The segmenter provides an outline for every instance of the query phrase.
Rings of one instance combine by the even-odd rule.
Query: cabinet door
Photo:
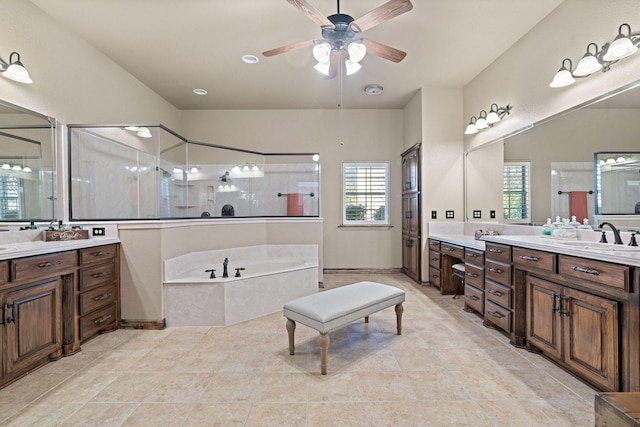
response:
[[[417,191],[418,187],[418,149],[414,149],[405,155],[402,160],[402,165],[403,191]]]
[[[416,281],[420,281],[420,240],[417,238],[407,236],[403,236],[403,266],[404,272]]]
[[[5,326],[5,345],[3,357],[4,376],[27,370],[42,361],[48,359],[49,355],[61,351],[62,343],[61,310],[61,281],[57,278],[38,285],[7,293],[3,302],[6,307]]]
[[[558,312],[560,304],[561,291],[562,287],[556,284],[534,277],[528,276],[526,284],[527,290],[526,331],[526,337],[529,342],[557,359],[561,359],[562,354],[561,339],[562,339],[561,318]]]
[[[412,193],[414,194],[407,195],[403,197],[403,209],[402,230],[403,234],[419,235],[419,221],[420,217],[419,210],[419,193]]]
[[[618,339],[619,335],[618,303],[613,301],[575,290],[566,288],[564,292],[563,307],[565,313],[563,317],[564,333],[564,362],[580,375],[605,390],[617,391],[619,383]]]

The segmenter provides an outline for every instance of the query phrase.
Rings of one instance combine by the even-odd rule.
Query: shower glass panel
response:
[[[268,154],[198,142],[188,141],[162,126],[146,126],[147,131],[141,137],[137,127],[97,126],[90,127],[70,125],[69,130],[70,162],[70,211],[72,220],[100,220],[171,219],[224,217],[319,216],[319,165],[317,157],[311,154]]]

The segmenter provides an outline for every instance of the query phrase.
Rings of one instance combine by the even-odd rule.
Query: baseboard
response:
[[[372,268],[342,268],[340,269],[323,269],[323,274],[346,273],[361,274],[359,273],[367,274],[385,274],[402,273],[402,268],[384,268],[380,269]]]
[[[132,329],[155,330],[161,330],[166,328],[166,323],[165,319],[158,321],[135,320],[131,320],[121,319],[119,324],[121,328],[126,329]]]

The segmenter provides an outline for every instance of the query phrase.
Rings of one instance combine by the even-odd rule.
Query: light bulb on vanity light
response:
[[[575,81],[572,74],[572,63],[569,58],[565,58],[562,63],[561,67],[555,75],[552,81],[549,86],[553,88],[558,88],[568,86],[574,83]],[[564,67],[567,60],[569,64],[569,68]]]

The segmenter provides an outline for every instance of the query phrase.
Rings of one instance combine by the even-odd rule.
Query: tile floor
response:
[[[419,286],[400,274],[355,274],[329,273],[325,276],[325,289],[363,280],[373,280],[406,290],[402,336],[395,335],[395,311],[391,308],[372,315],[367,326],[361,320],[330,334],[328,376],[319,375],[319,353],[316,343],[317,332],[299,324],[296,331],[296,356],[289,356],[284,317],[278,313],[228,327],[194,327],[172,328],[161,331],[120,330],[92,339],[79,354],[53,362],[0,391],[0,425],[21,426],[335,426],[593,426],[593,404],[595,391],[540,356],[512,347],[501,333],[483,327],[480,318],[462,310],[462,301],[439,295],[435,288]]]

